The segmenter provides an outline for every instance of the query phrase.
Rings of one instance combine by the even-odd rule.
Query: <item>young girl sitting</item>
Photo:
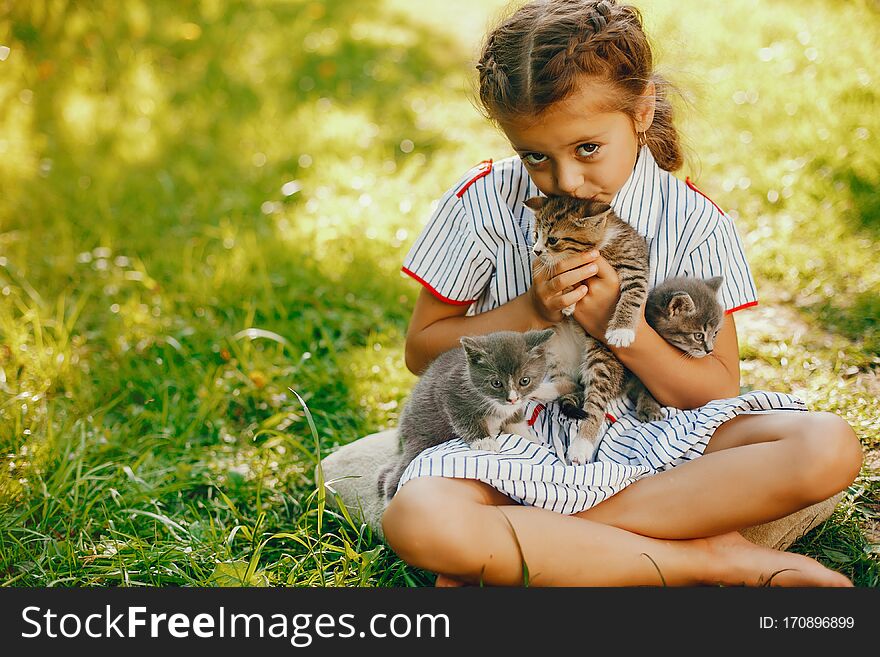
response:
[[[489,160],[465,175],[444,197],[405,260],[404,271],[423,284],[406,338],[406,366],[416,374],[465,335],[547,328],[562,320],[562,309],[576,302],[574,318],[591,335],[601,341],[620,291],[617,273],[595,251],[563,261],[551,276],[533,267],[534,214],[522,202],[537,195],[565,195],[603,200],[648,240],[651,286],[671,276],[724,277],[718,297],[728,313],[711,356],[691,360],[653,331],[642,317],[632,345],[610,348],[666,408],[664,420],[641,424],[625,395],[612,404],[593,463],[569,466],[564,459],[570,440],[577,435],[577,422],[562,415],[558,403],[532,404],[526,413],[539,442],[513,434],[500,436],[500,453],[478,452],[455,440],[425,451],[410,464],[382,519],[386,541],[407,563],[439,573],[438,584],[522,584],[525,561],[532,585],[691,585],[700,584],[848,586],[850,580],[807,557],[753,545],[736,530],[788,515],[845,489],[857,476],[862,460],[861,444],[847,423],[832,414],[810,412],[793,396],[768,392],[740,393],[738,346],[733,312],[757,303],[754,283],[733,222],[692,185],[671,175],[683,162],[664,80],[653,72],[652,55],[637,9],[608,1],[552,0],[525,4],[487,36],[478,67],[480,98],[489,117],[502,129],[518,156],[493,163]]]

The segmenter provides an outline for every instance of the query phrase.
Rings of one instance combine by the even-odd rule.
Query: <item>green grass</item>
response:
[[[16,586],[198,585],[391,586],[426,585],[433,578],[404,564],[368,530],[316,494],[315,465],[320,454],[393,423],[414,380],[403,365],[402,344],[417,286],[397,271],[436,198],[467,168],[486,157],[503,158],[510,149],[470,104],[471,59],[485,22],[504,2],[451,0],[439,6],[391,1],[265,2],[6,3],[0,14],[0,43],[11,49],[0,65],[0,561],[0,582]],[[868,451],[880,444],[880,273],[873,255],[878,242],[880,158],[870,145],[880,131],[872,41],[880,22],[873,3],[703,3],[698,13],[661,0],[642,5],[663,66],[692,97],[681,123],[693,154],[686,172],[737,220],[759,287],[762,305],[737,315],[746,386],[796,392],[814,408],[839,413],[855,427]],[[867,466],[834,517],[794,547],[870,586],[878,585],[877,472]]]

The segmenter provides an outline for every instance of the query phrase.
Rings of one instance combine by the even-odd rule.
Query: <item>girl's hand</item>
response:
[[[593,337],[604,343],[608,323],[612,316],[620,295],[620,284],[618,274],[607,262],[603,257],[599,256],[595,261],[599,271],[591,275],[587,284],[589,289],[587,294],[578,301],[573,314],[574,319]]]
[[[599,270],[595,261],[601,258],[596,250],[573,256],[558,263],[555,268],[555,274],[551,276],[536,258],[532,263],[532,283],[528,293],[536,314],[545,321],[556,324],[563,319],[562,309],[578,302],[588,294],[586,279],[596,274]]]

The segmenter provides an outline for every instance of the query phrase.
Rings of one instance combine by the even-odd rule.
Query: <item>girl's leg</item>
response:
[[[846,577],[829,570],[807,557],[756,546],[735,533],[705,539],[663,540],[642,536],[616,527],[532,507],[512,505],[510,500],[489,486],[476,481],[426,477],[407,482],[393,498],[382,519],[385,536],[392,548],[408,563],[464,581],[501,585],[522,585],[525,561],[531,586],[565,586],[695,585],[700,584],[757,585],[768,583],[792,586],[850,586]]]
[[[721,425],[711,439],[703,456],[656,475],[641,479],[614,496],[576,516],[652,537],[674,539],[714,536],[776,519],[832,496],[852,483],[860,469],[863,455],[859,440],[845,421],[832,414],[787,412],[739,416]]]

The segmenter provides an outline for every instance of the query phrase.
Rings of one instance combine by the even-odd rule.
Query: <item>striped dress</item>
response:
[[[565,459],[569,443],[577,434],[579,422],[563,416],[557,403],[529,403],[525,413],[540,443],[511,433],[500,436],[498,454],[471,449],[458,438],[424,451],[406,468],[399,485],[415,477],[437,476],[479,479],[519,502],[570,514],[592,507],[640,478],[671,468],[701,455],[717,426],[740,414],[807,410],[803,402],[787,394],[756,391],[713,402],[694,410],[663,409],[663,419],[645,424],[636,419],[634,405],[624,394],[610,405],[593,463],[570,466]],[[445,303],[468,305],[468,315],[491,310],[526,292],[530,285],[534,215],[522,202],[540,194],[519,158],[513,157],[494,163],[488,160],[470,171],[441,198],[427,224],[407,254],[402,269]],[[671,276],[725,277],[718,297],[728,314],[757,303],[756,289],[734,223],[688,180],[684,182],[658,167],[647,147],[641,147],[633,173],[611,202],[614,211],[647,239],[650,256],[649,283],[652,287]]]

